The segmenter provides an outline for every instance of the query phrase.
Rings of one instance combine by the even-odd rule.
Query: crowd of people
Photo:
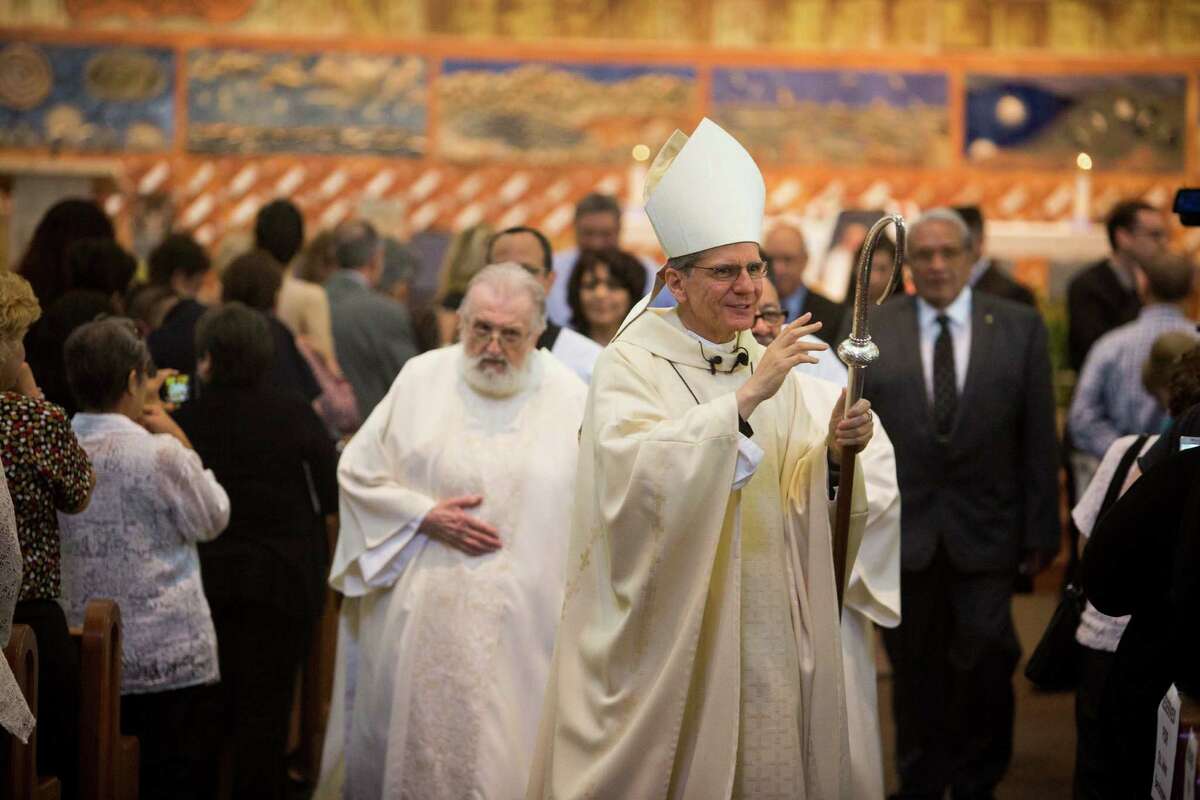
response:
[[[557,252],[539,229],[469,230],[451,243],[435,303],[413,303],[414,253],[357,216],[308,238],[299,208],[282,198],[259,210],[251,248],[219,266],[188,232],[170,233],[139,268],[96,203],[67,199],[45,214],[18,266],[0,280],[0,637],[15,623],[31,626],[39,645],[39,769],[77,793],[79,662],[68,635],[91,598],[115,598],[124,618],[121,725],[140,740],[142,797],[215,797],[222,762],[234,797],[282,798],[295,682],[331,585],[340,597],[337,670],[318,797],[408,797],[686,797],[720,784],[722,797],[884,797],[873,647],[878,625],[892,666],[899,798],[990,798],[1013,758],[1014,674],[1021,655],[1011,612],[1015,585],[1047,568],[1061,552],[1059,473],[1065,467],[1087,605],[1078,628],[1075,798],[1130,797],[1150,789],[1156,706],[1170,684],[1200,692],[1194,640],[1174,633],[1194,626],[1200,546],[1200,454],[1200,363],[1196,324],[1187,314],[1196,267],[1170,252],[1163,212],[1137,201],[1118,204],[1107,220],[1112,256],[1077,273],[1068,288],[1070,366],[1079,373],[1063,432],[1058,431],[1048,335],[1033,293],[987,255],[978,208],[932,208],[910,223],[904,261],[911,292],[888,295],[895,243],[879,240],[867,293],[879,356],[851,410],[842,402],[847,373],[833,350],[849,334],[854,277],[833,301],[811,285],[805,231],[784,220],[764,228],[757,171],[703,124],[686,148],[712,146],[732,188],[713,218],[688,206],[686,160],[647,207],[669,260],[662,269],[620,248],[621,209],[612,198],[590,194],[575,209],[576,249]],[[845,448],[860,448],[851,517],[851,568],[838,577],[827,564]],[[0,725],[24,739],[34,723],[0,674]],[[845,580],[845,609],[833,603],[832,585]]]

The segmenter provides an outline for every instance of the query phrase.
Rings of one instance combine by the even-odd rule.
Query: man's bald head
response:
[[[764,239],[764,248],[778,292],[781,297],[789,296],[802,286],[804,273],[809,257],[804,237],[800,229],[791,223],[781,222],[772,227]]]

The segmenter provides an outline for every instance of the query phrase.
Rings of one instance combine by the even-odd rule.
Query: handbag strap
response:
[[[1129,472],[1145,444],[1149,435],[1141,434],[1125,451],[1110,481],[1096,517],[1096,523],[1115,502],[1120,496],[1120,491],[1125,482]],[[1079,559],[1078,548],[1073,546],[1069,552],[1069,559],[1064,582],[1064,592],[1069,593],[1076,589],[1082,596],[1079,577]]]
[[[1111,507],[1120,497],[1121,490],[1126,480],[1134,462],[1144,446],[1148,438],[1148,434],[1142,434],[1130,445],[1123,455],[1111,479],[1097,515],[1097,522]]]

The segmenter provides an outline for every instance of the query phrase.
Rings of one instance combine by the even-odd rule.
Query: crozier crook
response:
[[[895,213],[880,218],[870,229],[864,241],[856,271],[857,283],[855,291],[851,333],[837,348],[837,354],[847,367],[848,375],[844,409],[846,413],[862,395],[864,370],[879,358],[879,349],[871,339],[867,322],[868,315],[869,283],[872,261],[877,244],[889,224],[895,225],[895,255],[889,282],[878,304],[887,299],[898,284],[905,247],[905,223],[903,218]],[[839,615],[843,605],[846,586],[848,581],[847,560],[851,507],[854,484],[857,448],[844,448],[842,458],[833,540],[833,561],[837,592]]]

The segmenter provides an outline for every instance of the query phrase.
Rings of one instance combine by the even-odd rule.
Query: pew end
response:
[[[27,743],[22,743],[17,737],[5,732],[6,770],[2,784],[4,797],[14,800],[60,800],[61,788],[58,778],[38,776],[36,766],[36,752],[37,730],[35,726]],[[29,626],[17,624],[12,627],[9,643],[4,649],[5,658],[30,709],[36,718],[38,707],[38,659],[36,637]]]
[[[93,599],[86,604],[83,626],[70,631],[79,648],[81,679],[80,728],[80,778],[81,800],[138,800],[139,744],[137,738],[122,735],[120,729],[120,693],[122,670],[122,624],[119,605],[111,599]]]

